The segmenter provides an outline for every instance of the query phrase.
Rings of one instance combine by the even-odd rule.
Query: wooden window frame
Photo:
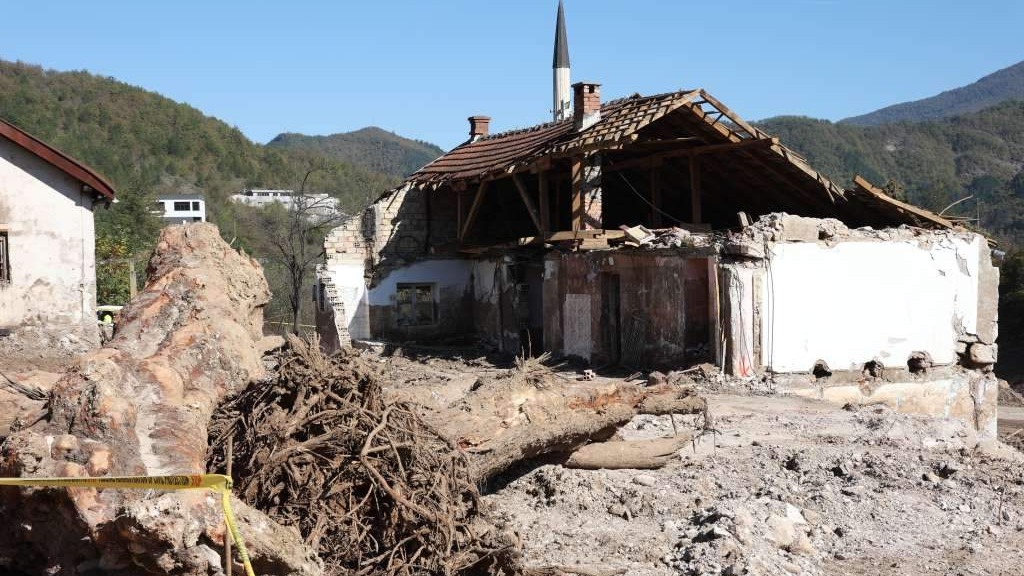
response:
[[[437,324],[438,320],[436,283],[426,282],[409,282],[396,284],[395,303],[395,323],[401,327],[416,327],[433,326]],[[430,295],[429,307],[419,300],[420,290],[428,290]],[[403,290],[408,290],[410,295],[409,303],[403,302],[402,295]],[[429,309],[429,319],[422,318],[419,312],[425,309]],[[403,313],[402,308],[407,303],[410,311]]]
[[[11,284],[10,250],[9,234],[7,230],[0,230],[0,285]]]

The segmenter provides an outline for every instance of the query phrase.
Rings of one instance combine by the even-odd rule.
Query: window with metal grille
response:
[[[396,300],[396,318],[398,326],[415,326],[430,325],[436,323],[436,311],[434,294],[435,284],[401,284],[397,284]]]
[[[5,231],[0,231],[0,283],[9,283],[11,278],[10,272],[9,253],[9,248],[8,233]]]

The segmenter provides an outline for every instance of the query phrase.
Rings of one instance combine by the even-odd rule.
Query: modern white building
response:
[[[157,207],[162,217],[174,223],[197,222],[206,222],[206,209],[205,198],[200,194],[179,193],[181,194],[169,194],[161,195],[157,201]]]
[[[96,323],[96,265],[93,209],[114,203],[114,190],[101,176],[87,166],[9,123],[0,120],[0,333],[17,331],[27,327],[38,327],[55,334],[72,333],[98,343],[99,336]]]
[[[305,212],[307,219],[329,219],[338,217],[343,215],[339,207],[339,200],[325,193],[315,193],[299,194],[292,190],[282,189],[246,189],[230,197],[233,202],[255,207],[265,207],[274,203],[278,203],[288,210],[301,210]]]

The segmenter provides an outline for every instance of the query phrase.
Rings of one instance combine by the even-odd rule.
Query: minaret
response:
[[[553,114],[555,122],[572,117],[572,104],[570,98],[570,68],[567,38],[565,24],[563,2],[559,0],[557,17],[553,61]]]

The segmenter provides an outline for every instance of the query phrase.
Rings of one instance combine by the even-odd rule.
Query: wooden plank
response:
[[[476,193],[468,215],[459,233],[459,241],[461,242],[465,237],[475,220],[488,186],[489,182],[488,180],[482,180]]]
[[[926,210],[914,206],[893,198],[887,195],[881,190],[859,175],[855,175],[854,179],[854,183],[857,188],[869,194],[879,201],[887,203],[899,209],[910,213],[924,220],[928,221],[941,227],[950,228],[956,227],[951,221]]]
[[[512,177],[514,184],[538,231],[543,234],[544,230],[541,220],[536,207],[533,202],[521,179],[518,174],[514,174]]]
[[[582,230],[585,214],[585,209],[582,186],[583,184],[583,173],[584,157],[577,155],[572,158],[572,165],[571,169],[572,179],[571,206],[572,224],[572,230]]]
[[[700,165],[697,156],[691,156],[689,164],[690,170],[691,212],[691,221],[694,223],[701,223],[702,217],[700,174]]]

